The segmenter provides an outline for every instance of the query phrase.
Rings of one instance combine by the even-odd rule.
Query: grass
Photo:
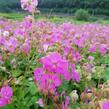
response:
[[[23,19],[25,15],[22,13],[23,14],[19,13],[0,13],[0,17],[3,17],[8,19],[12,19],[19,20]]]
[[[52,22],[57,23],[70,22],[76,24],[92,23],[109,24],[109,18],[104,19],[103,17],[91,17],[91,20],[87,22],[85,21],[79,21],[74,18],[74,16],[64,15],[52,14],[54,15],[44,14],[40,14],[35,16],[38,21],[41,20],[49,21]],[[6,19],[21,20],[27,15],[29,14],[27,13],[0,13],[0,17],[6,18]]]
[[[54,15],[50,16],[49,14],[39,14],[41,15],[37,15],[35,16],[37,20],[44,20],[56,23],[70,22],[79,24],[84,23],[86,22],[84,21],[79,21],[75,20],[73,16],[62,16],[64,15],[60,16],[58,15]],[[2,17],[8,19],[18,20],[22,20],[24,17],[25,16],[29,14],[27,13],[0,13],[0,17]]]

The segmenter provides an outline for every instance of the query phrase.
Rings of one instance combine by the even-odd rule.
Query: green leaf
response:
[[[103,78],[105,81],[109,80],[109,66],[105,71]]]

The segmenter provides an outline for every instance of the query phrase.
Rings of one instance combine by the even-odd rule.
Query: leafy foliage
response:
[[[75,18],[78,20],[88,21],[90,18],[90,14],[88,13],[89,12],[82,9],[78,10],[77,10],[75,14]]]
[[[52,10],[53,11],[58,12],[71,13],[75,13],[76,11],[77,10],[83,8],[81,9],[85,9],[87,10],[92,14],[100,14],[109,15],[108,10],[109,12],[109,0],[101,0],[103,1],[99,0],[64,0],[66,1],[62,0],[55,0],[57,1],[51,0],[39,0],[39,6],[37,7],[42,8],[43,11],[47,10],[49,12],[51,8]],[[16,10],[21,10],[20,5],[20,0],[1,0],[0,3],[0,12],[12,12]]]

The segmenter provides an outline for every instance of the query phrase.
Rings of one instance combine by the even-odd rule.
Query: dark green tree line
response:
[[[109,0],[39,0],[39,5],[38,7],[44,10],[49,9],[47,10],[52,9],[55,11],[60,12],[64,12],[73,13],[77,10],[81,8],[83,9],[87,9],[90,13],[99,14],[104,14],[109,15]],[[0,11],[10,11],[18,9],[21,10],[20,5],[20,0],[0,0]]]

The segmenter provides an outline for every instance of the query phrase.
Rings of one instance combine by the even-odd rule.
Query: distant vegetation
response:
[[[83,9],[78,9],[75,13],[75,18],[78,20],[88,21],[90,18],[90,14],[88,13],[89,12]]]
[[[20,5],[20,2],[19,1],[21,0],[0,0],[0,12],[10,12],[14,11],[21,10],[20,7],[21,9]]]
[[[96,15],[98,14],[103,15],[108,15],[109,17],[109,0],[39,0],[39,7],[41,11],[46,12],[51,12],[49,11],[58,12],[67,13],[72,14],[79,9],[85,9],[91,13],[91,14]],[[0,12],[10,12],[18,10],[20,11],[21,10],[20,5],[20,0],[0,0]]]

